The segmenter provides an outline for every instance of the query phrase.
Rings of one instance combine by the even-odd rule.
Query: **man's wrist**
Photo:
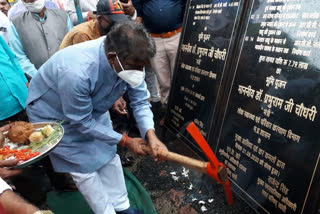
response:
[[[127,134],[123,134],[121,139],[119,143],[122,147],[125,147],[126,144],[128,139],[128,135]]]
[[[148,142],[153,138],[157,136],[156,135],[154,129],[150,129],[146,131],[145,138]]]

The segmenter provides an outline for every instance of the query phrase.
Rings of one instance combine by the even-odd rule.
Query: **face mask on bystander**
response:
[[[22,2],[26,8],[28,10],[33,13],[40,13],[43,8],[44,8],[45,4],[45,0],[37,0],[33,2],[27,3],[23,1],[25,0],[22,0]]]

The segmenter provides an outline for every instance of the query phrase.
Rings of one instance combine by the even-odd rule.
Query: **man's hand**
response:
[[[10,124],[7,124],[7,125],[0,127],[0,132],[4,132],[9,130],[10,128]]]
[[[127,114],[126,105],[126,101],[121,97],[113,104],[112,109],[114,111],[120,115],[125,115]]]
[[[87,15],[88,19],[89,20],[96,19],[96,15],[92,13],[94,12],[93,11],[89,11]]]
[[[123,9],[123,10],[126,15],[133,16],[135,12],[135,9],[133,5],[131,0],[128,0],[128,3],[125,3],[121,2]]]
[[[155,133],[153,129],[149,129],[146,134],[146,138],[148,142],[152,152],[152,155],[155,161],[159,161],[160,160],[158,156],[158,152],[161,150],[162,151],[168,151],[167,147],[159,140]]]
[[[141,24],[143,24],[143,18],[138,16],[136,19],[136,23],[137,22]]]
[[[17,165],[19,161],[17,159],[13,159],[11,160],[0,160],[0,177],[4,180],[6,180],[13,176],[15,176],[21,173],[23,171],[20,169],[7,169],[3,167],[10,167],[15,166]]]
[[[146,141],[144,139],[140,138],[133,138],[127,137],[126,146],[132,151],[137,154],[142,155],[146,155],[146,154],[143,149],[143,146],[146,146]]]

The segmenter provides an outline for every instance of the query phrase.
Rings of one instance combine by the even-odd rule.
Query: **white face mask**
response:
[[[45,4],[45,0],[37,0],[34,2],[29,3],[25,3],[24,0],[22,0],[22,2],[26,8],[28,10],[33,13],[40,13],[43,8],[44,8]]]
[[[135,70],[124,70],[120,61],[117,55],[116,56],[116,57],[122,70],[121,72],[117,73],[117,74],[120,78],[126,82],[133,88],[135,88],[142,84],[142,83],[144,80],[144,76],[145,68],[143,68],[143,71]]]

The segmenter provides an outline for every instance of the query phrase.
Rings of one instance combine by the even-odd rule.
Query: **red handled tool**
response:
[[[227,169],[225,165],[223,163],[219,162],[217,158],[211,149],[199,130],[193,122],[191,122],[186,128],[189,133],[193,138],[207,157],[209,161],[207,164],[206,169],[207,174],[213,178],[219,183],[223,185],[226,195],[227,201],[231,206],[233,202],[231,189],[230,184],[230,183],[227,176]]]
[[[158,157],[163,160],[166,160],[174,162],[189,168],[192,168],[202,173],[207,174],[214,179],[219,183],[223,185],[226,193],[227,200],[230,205],[233,203],[231,190],[229,181],[227,175],[227,170],[226,166],[222,163],[218,161],[218,160],[194,123],[193,122],[188,125],[187,130],[198,144],[209,160],[209,162],[206,162],[187,157],[179,154],[168,151],[164,151],[162,150],[158,151]],[[147,146],[143,146],[143,150],[147,153],[152,155],[151,148]]]

